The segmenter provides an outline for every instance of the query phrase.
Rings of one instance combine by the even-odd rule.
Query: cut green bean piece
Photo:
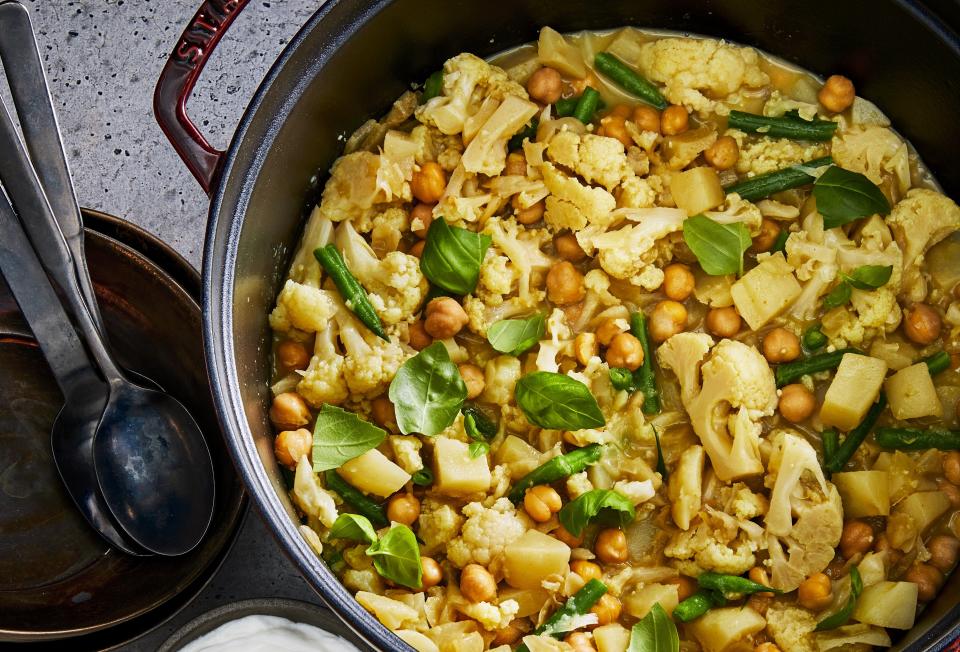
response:
[[[631,334],[639,340],[644,354],[643,364],[634,372],[635,385],[644,395],[644,400],[642,408],[643,413],[649,415],[659,413],[661,409],[659,393],[656,383],[654,368],[654,356],[646,326],[645,315],[639,311],[631,314],[630,324]]]
[[[584,124],[589,124],[593,119],[598,107],[600,98],[600,93],[591,87],[585,88],[578,101],[574,110],[573,116]]]
[[[927,365],[930,375],[932,376],[947,370],[951,365],[951,357],[946,351],[940,351],[922,360]]]
[[[563,98],[557,101],[554,105],[554,111],[555,117],[568,117],[573,115],[579,98],[575,97],[568,98]]]
[[[929,449],[948,450],[960,450],[960,430],[921,429],[917,428],[880,428],[877,432],[875,438],[878,445],[887,449],[910,450],[925,450]]]
[[[754,114],[733,110],[728,116],[728,126],[745,132],[762,134],[767,136],[799,140],[822,141],[830,140],[838,126],[836,122],[818,119],[808,121],[798,117],[787,116],[773,117]]]
[[[853,348],[845,348],[834,351],[815,355],[802,360],[779,365],[776,370],[775,374],[777,387],[789,384],[805,375],[809,375],[823,371],[836,369],[846,353],[864,354],[860,350]]]
[[[333,281],[348,308],[357,315],[358,319],[374,333],[381,338],[389,342],[389,337],[386,333],[379,318],[364,289],[347,267],[343,257],[333,244],[314,250],[314,255]]]
[[[840,472],[851,458],[872,430],[887,404],[886,396],[882,392],[876,401],[871,407],[861,423],[847,434],[842,443],[838,446],[834,455],[825,462],[825,469],[831,473]]]
[[[700,590],[691,596],[680,602],[675,608],[673,612],[673,617],[681,622],[687,623],[703,615],[712,608],[725,604],[725,600],[722,595],[710,590]]]
[[[801,341],[804,349],[808,351],[814,351],[818,350],[826,345],[828,341],[827,336],[822,333],[822,324],[817,323],[810,327],[803,333]]]
[[[339,494],[341,498],[355,509],[360,514],[368,519],[376,529],[387,527],[390,523],[382,507],[367,497],[361,492],[346,482],[336,471],[331,469],[326,471],[324,476],[327,488]]]
[[[431,74],[426,80],[423,87],[423,92],[421,96],[421,103],[425,103],[431,99],[438,96],[442,93],[443,77],[443,70],[438,70]]]
[[[606,52],[595,55],[594,65],[596,69],[626,91],[658,109],[663,110],[669,105],[656,85],[643,77],[615,56]]]
[[[572,618],[589,613],[591,609],[607,591],[606,585],[597,579],[591,579],[559,608],[539,627],[533,632],[538,635],[546,635],[559,639],[564,637],[570,630],[558,627]],[[522,644],[517,648],[517,652],[528,650],[526,646]]]
[[[705,572],[698,576],[697,580],[698,584],[701,588],[717,591],[724,594],[738,593],[739,594],[751,594],[759,592],[767,592],[780,593],[781,591],[739,576],[712,572]]]
[[[549,460],[532,471],[518,481],[508,496],[515,505],[523,500],[526,490],[535,485],[548,484],[581,472],[599,460],[602,452],[601,444],[592,444]]]
[[[810,173],[813,169],[832,164],[832,158],[828,156],[753,177],[723,188],[727,194],[736,193],[742,198],[751,201],[763,199],[773,194],[813,183],[816,178]]]
[[[821,434],[821,438],[823,449],[824,465],[826,465],[828,461],[835,457],[839,443],[839,436],[837,431],[831,428],[823,431]]]

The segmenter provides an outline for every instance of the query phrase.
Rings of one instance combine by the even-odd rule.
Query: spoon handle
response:
[[[105,331],[85,260],[82,220],[61,138],[60,132],[28,10],[18,2],[0,3],[0,59],[6,72],[12,98],[18,114],[23,135],[42,186],[68,246],[73,256],[77,281],[84,299],[101,333]]]

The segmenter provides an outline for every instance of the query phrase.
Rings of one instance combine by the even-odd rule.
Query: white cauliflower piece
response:
[[[650,208],[655,205],[657,197],[657,190],[649,179],[640,178],[639,176],[631,176],[623,181],[620,187],[618,208]]]
[[[420,452],[423,444],[417,436],[390,435],[389,442],[396,463],[406,472],[411,475],[424,468],[423,461]]]
[[[391,252],[396,251],[403,233],[411,227],[408,213],[401,208],[391,207],[373,218],[370,235],[372,248],[379,257]]]
[[[488,602],[469,603],[460,607],[459,610],[465,615],[475,620],[485,629],[489,631],[495,631],[505,628],[513,621],[520,609],[519,603],[515,600],[508,599],[496,605]]]
[[[395,340],[385,341],[375,335],[355,318],[352,313],[344,309],[339,311],[334,318],[339,330],[339,337],[345,351],[344,362],[344,376],[351,393],[363,397],[372,398],[384,392],[399,368],[408,357],[412,357],[414,351],[406,349]]]
[[[277,299],[276,305],[269,317],[269,322],[272,329],[279,332],[288,332],[295,329],[309,333],[323,331],[330,319],[336,311],[337,307],[331,293],[313,286],[301,284],[293,280],[287,280]]]
[[[942,194],[928,189],[917,188],[909,191],[905,197],[895,205],[886,220],[892,231],[903,254],[903,273],[901,297],[911,301],[921,301],[925,299],[927,291],[927,283],[921,271],[925,253],[936,244],[960,228],[960,209],[954,201]]]
[[[741,575],[756,564],[756,553],[761,547],[739,528],[737,519],[712,509],[701,513],[701,521],[686,531],[680,531],[671,538],[664,550],[665,556],[678,560],[675,564],[683,574],[695,576],[706,570],[726,574]]]
[[[702,446],[694,445],[687,448],[681,453],[679,461],[676,467],[669,477],[668,486],[668,493],[671,504],[671,513],[674,521],[681,530],[688,530],[693,519],[701,509],[702,501],[702,490],[705,455]]]
[[[485,337],[487,330],[492,324],[502,320],[527,315],[537,308],[538,304],[544,300],[546,294],[542,291],[530,291],[528,300],[523,300],[519,295],[493,304],[486,303],[483,299],[473,295],[465,295],[463,302],[463,307],[469,319],[468,326],[472,332]]]
[[[567,176],[550,163],[545,163],[540,169],[546,186],[551,194],[546,199],[546,207],[544,217],[546,224],[556,232],[563,229],[580,230],[589,224],[601,227],[607,227],[613,219],[612,212],[616,207],[616,201],[611,193],[606,190],[582,184],[576,178]]]
[[[401,629],[407,627],[413,628],[420,622],[420,616],[414,608],[401,601],[361,590],[355,596],[356,600],[366,609],[376,616],[379,621],[391,630]]]
[[[725,204],[718,211],[705,211],[705,215],[714,221],[721,224],[741,223],[749,229],[751,236],[759,235],[763,216],[759,208],[753,203],[743,199],[736,193],[726,194]]]
[[[316,518],[327,528],[331,527],[338,517],[338,511],[333,496],[324,489],[318,477],[314,472],[307,456],[305,454],[298,462],[295,472],[292,494],[296,505],[306,514]]]
[[[337,405],[345,401],[349,395],[349,389],[346,381],[344,357],[337,351],[335,343],[337,336],[336,323],[329,323],[323,331],[317,333],[314,345],[314,352],[307,369],[301,372],[302,377],[295,389],[307,402],[317,408],[327,403]]]
[[[518,513],[508,498],[500,498],[489,509],[477,502],[470,503],[463,508],[462,512],[467,518],[461,530],[460,536],[450,541],[447,547],[447,556],[450,561],[460,568],[472,563],[495,568],[499,565],[505,547],[522,536],[528,528],[528,521]]]
[[[582,308],[574,326],[574,331],[582,332],[593,319],[606,308],[620,305],[621,301],[609,291],[610,279],[602,269],[594,269],[587,272],[584,278],[586,293]]]
[[[884,175],[891,175],[897,180],[899,191],[904,194],[911,185],[908,147],[891,129],[877,126],[853,127],[836,133],[832,140],[832,156],[836,164],[845,169],[863,174],[876,184],[881,185]]]
[[[565,483],[567,492],[572,500],[594,489],[593,485],[589,479],[586,471],[569,475]]]
[[[651,480],[640,481],[632,480],[621,480],[614,483],[612,489],[625,497],[636,506],[654,497],[655,491]]]
[[[754,139],[739,130],[728,129],[725,134],[731,136],[738,142],[740,153],[736,166],[737,173],[753,176],[770,172],[825,156],[829,150],[825,144],[802,141],[764,137]]]
[[[546,151],[547,155],[552,161],[573,171],[582,177],[589,183],[597,183],[612,192],[614,188],[635,175],[627,159],[623,144],[614,138],[589,134],[581,135],[569,130],[559,132],[552,138]]]
[[[545,274],[553,263],[552,259],[540,250],[550,239],[550,234],[544,229],[530,229],[524,227],[511,218],[507,219],[490,218],[482,231],[491,236],[493,245],[506,254],[518,276],[517,282],[519,299],[524,303],[529,305],[537,294],[535,288],[539,285],[540,275]]]
[[[428,496],[422,502],[420,515],[418,519],[418,535],[423,542],[423,554],[430,555],[444,549],[451,540],[458,535],[465,519],[451,503],[433,496]]]
[[[695,333],[681,333],[666,340],[656,351],[661,367],[674,370],[680,380],[682,401],[696,433],[702,442],[718,478],[727,481],[764,473],[759,450],[760,418],[774,414],[778,401],[773,372],[761,354],[755,348],[735,340],[723,340],[713,348],[708,360],[703,362],[710,337]]]
[[[346,220],[368,221],[372,216],[377,195],[377,174],[381,160],[378,155],[365,151],[359,151],[339,157],[332,166],[330,179],[326,182],[318,209],[318,216],[336,223]]]
[[[485,378],[485,385],[482,400],[486,402],[498,405],[506,405],[512,402],[515,387],[522,374],[521,363],[517,357],[508,355],[501,355],[494,358],[487,363],[484,370]]]
[[[803,120],[812,120],[818,116],[818,107],[817,103],[802,102],[789,97],[778,90],[773,90],[770,95],[769,99],[765,102],[762,113],[766,116],[777,117],[782,116],[789,111],[796,111]]]
[[[417,145],[415,156],[415,161],[419,166],[428,161],[435,161],[447,172],[454,170],[459,163],[464,147],[463,141],[460,136],[443,134],[434,125],[417,125],[411,132],[410,136]]]
[[[481,265],[478,284],[474,294],[489,305],[498,305],[504,301],[504,296],[512,293],[520,274],[518,269],[514,267],[508,257],[495,253],[495,249],[491,247]]]
[[[320,288],[323,271],[320,264],[314,255],[314,251],[327,245],[333,240],[334,223],[320,214],[319,205],[314,207],[305,227],[288,272],[288,278],[299,283],[317,288]]]
[[[509,94],[484,123],[483,123],[475,137],[471,140],[462,155],[460,163],[467,172],[492,176],[498,175],[505,168],[508,141],[514,134],[522,129],[537,112],[537,105],[525,99]]]
[[[813,634],[817,624],[816,618],[813,613],[792,603],[776,599],[768,608],[765,616],[767,621],[767,632],[781,650],[789,650],[793,652],[819,652]]]
[[[656,247],[657,241],[674,232],[680,231],[686,216],[682,210],[673,208],[650,208],[646,209],[619,209],[616,213],[621,213],[637,223],[596,235],[576,234],[582,247],[589,253],[598,250],[598,258],[601,268],[612,277],[626,280],[647,290],[654,291],[663,283],[663,272],[653,264],[660,253]]]

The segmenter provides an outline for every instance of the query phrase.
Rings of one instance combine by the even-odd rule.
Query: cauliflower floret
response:
[[[539,290],[530,292],[529,299],[525,301],[520,297],[512,297],[497,304],[488,304],[483,299],[473,295],[465,295],[463,302],[463,307],[469,319],[468,326],[472,332],[485,337],[489,326],[501,320],[527,315],[535,309],[545,298],[545,293]]]
[[[689,530],[675,534],[664,549],[665,556],[678,560],[675,565],[683,574],[695,576],[705,571],[712,571],[726,574],[741,575],[756,564],[756,551],[760,548],[747,534],[739,528],[736,519],[715,510],[709,510],[701,513],[701,521]]]
[[[708,211],[704,214],[714,221],[721,224],[741,223],[749,229],[751,236],[759,235],[763,216],[759,208],[751,202],[743,199],[736,193],[726,195],[725,204],[718,211]]]
[[[374,205],[378,199],[377,176],[380,165],[380,156],[366,151],[359,151],[339,157],[332,166],[330,179],[326,182],[318,209],[318,217],[335,222],[354,220],[359,223],[368,222],[375,212]]]
[[[674,370],[680,382],[682,402],[690,417],[694,430],[703,444],[718,478],[727,481],[764,473],[759,451],[760,417],[772,415],[778,402],[773,372],[761,354],[755,348],[735,340],[723,340],[714,347],[708,361],[702,362],[712,341],[707,335],[695,333],[681,333],[671,337],[658,348],[657,353],[661,367]]]
[[[317,288],[321,286],[322,267],[314,255],[314,251],[329,244],[333,239],[334,225],[332,221],[321,216],[319,206],[315,206],[308,220],[288,272],[288,278],[299,283]]]
[[[447,172],[453,171],[459,163],[464,147],[462,138],[456,135],[445,135],[432,125],[419,125],[411,131],[411,137],[417,145],[415,156],[415,161],[419,166],[428,161],[435,161]]]
[[[764,520],[767,533],[772,586],[787,592],[796,589],[805,578],[824,569],[833,560],[843,527],[843,513],[840,497],[835,487],[825,477],[813,446],[799,435],[788,431],[780,431],[771,437],[774,447],[768,466],[765,485],[772,490],[769,507]]]
[[[422,443],[418,437],[414,436],[390,435],[389,441],[394,458],[396,462],[403,470],[411,475],[424,468],[424,466],[420,451],[422,447]]]
[[[495,253],[495,249],[491,247],[481,265],[478,284],[475,293],[486,305],[500,305],[504,300],[504,296],[511,293],[519,276],[519,272],[512,264],[509,257]]]
[[[742,87],[759,88],[769,83],[769,76],[760,69],[760,58],[753,48],[736,46],[712,39],[666,38],[644,44],[639,51],[639,63],[641,70],[647,78],[666,85],[665,95],[671,103],[684,105],[691,109],[704,113],[714,110],[722,115],[727,113],[726,107],[711,100],[721,99],[737,91]]]
[[[651,480],[639,481],[633,480],[629,481],[621,480],[615,483],[612,489],[625,497],[636,506],[654,497],[655,491]]]
[[[789,111],[797,111],[801,119],[806,120],[812,120],[818,116],[818,105],[815,103],[804,102],[793,99],[785,95],[780,90],[773,90],[769,99],[765,102],[762,113],[766,116],[777,117],[782,116]]]
[[[463,614],[475,620],[485,629],[489,631],[494,631],[502,629],[508,626],[516,616],[520,607],[518,601],[507,599],[497,605],[488,602],[470,603],[458,608]]]
[[[461,133],[468,118],[478,111],[483,101],[488,98],[501,101],[510,95],[526,100],[528,96],[523,86],[509,79],[505,71],[486,62],[473,54],[462,53],[446,61],[443,68],[443,81],[441,94],[427,102],[416,110],[416,118],[422,123],[435,125],[442,133],[450,135]]]
[[[339,329],[339,336],[345,350],[344,363],[344,376],[352,394],[370,398],[383,393],[403,362],[414,353],[393,340],[388,342],[379,338],[363,325],[348,310],[344,309],[338,312],[334,318]]]
[[[269,322],[272,329],[279,332],[288,332],[294,329],[310,333],[322,331],[338,308],[330,293],[310,285],[304,285],[292,280],[287,280],[277,299],[276,305],[269,317]]]
[[[420,516],[418,518],[418,535],[423,542],[423,554],[430,555],[445,548],[450,541],[458,535],[465,520],[451,503],[433,496],[427,496],[422,503]]]
[[[372,248],[379,257],[391,252],[396,251],[404,231],[409,230],[411,225],[407,212],[397,207],[391,207],[373,218],[370,235]]]
[[[552,163],[546,163],[539,168],[543,175],[544,182],[551,195],[546,198],[545,223],[556,232],[563,229],[580,230],[589,224],[601,227],[607,227],[613,219],[612,212],[616,207],[616,201],[611,193],[606,190],[582,184],[576,178],[567,176],[561,172]]]
[[[349,390],[344,373],[344,357],[336,350],[335,341],[337,336],[335,324],[330,323],[323,331],[317,333],[314,346],[314,353],[306,370],[301,372],[302,378],[296,386],[296,391],[310,404],[318,408],[327,403],[337,405],[345,401],[349,395]]]
[[[781,650],[789,650],[793,652],[817,652],[818,648],[813,635],[817,623],[813,613],[794,604],[780,600],[775,600],[768,608],[765,616],[767,621],[767,632]]]
[[[567,492],[572,500],[594,489],[593,485],[589,479],[586,471],[569,475],[565,483]]]
[[[620,305],[621,301],[609,291],[610,279],[604,271],[599,269],[594,269],[587,272],[584,278],[586,293],[582,308],[574,326],[574,331],[582,332],[595,317],[606,308]]]
[[[337,229],[335,236],[336,245],[341,249],[347,267],[367,291],[370,301],[380,318],[389,325],[413,319],[429,288],[429,283],[420,270],[419,258],[397,251],[388,252],[382,261],[350,222],[344,222]]]
[[[414,608],[401,601],[365,591],[360,591],[355,596],[356,600],[366,609],[375,615],[379,621],[392,630],[401,629],[407,627],[413,628],[420,622],[420,616]]]
[[[305,454],[298,462],[295,472],[292,494],[296,504],[305,514],[317,518],[327,528],[331,527],[337,518],[338,512],[333,496],[324,489],[307,456]]]
[[[655,205],[657,196],[657,191],[649,179],[644,179],[637,176],[631,176],[623,181],[620,187],[619,203],[617,207],[624,208],[650,208]]]
[[[790,234],[785,246],[788,264],[794,267],[797,278],[802,281],[806,281],[801,292],[790,307],[788,313],[797,319],[806,320],[816,317],[819,309],[819,297],[827,292],[837,277],[840,267],[838,261],[838,251],[846,249],[850,243],[840,228],[824,230],[822,217],[814,211],[804,220],[802,230]]]
[[[550,239],[550,234],[544,229],[531,229],[523,227],[513,219],[501,219],[491,218],[487,223],[483,232],[491,236],[493,245],[506,254],[518,274],[518,298],[528,306],[537,293],[533,288],[538,287],[539,276],[545,273],[553,263],[552,259],[540,250]]]
[[[654,265],[660,253],[655,245],[657,241],[674,232],[681,231],[686,214],[680,209],[659,207],[644,209],[618,209],[617,213],[622,213],[630,219],[637,222],[617,230],[595,235],[589,235],[582,232],[577,234],[580,245],[589,253],[599,249],[598,258],[601,268],[613,277],[626,280],[647,290],[653,291],[663,283],[663,272]]]
[[[885,174],[893,175],[898,183],[899,192],[904,193],[910,187],[911,179],[908,147],[892,130],[878,126],[869,127],[854,127],[837,133],[832,139],[832,156],[836,164],[848,170],[864,174],[874,183],[880,185]]]
[[[743,520],[750,520],[766,514],[770,504],[764,495],[752,492],[744,483],[738,483],[728,486],[723,486],[717,494],[725,512],[733,515],[737,518]]]
[[[895,205],[886,220],[892,231],[903,254],[903,272],[901,297],[913,301],[921,301],[925,299],[927,291],[927,283],[921,271],[924,255],[929,249],[955,231],[960,227],[960,209],[954,201],[940,193],[927,189],[917,188],[909,191],[904,199]]]
[[[449,560],[461,569],[469,563],[476,563],[484,566],[498,568],[505,547],[522,536],[528,528],[528,521],[518,513],[508,498],[500,498],[489,509],[477,502],[470,503],[461,510],[467,519],[462,528],[460,536],[450,541],[447,547],[447,555]]]
[[[522,129],[537,112],[537,105],[525,99],[508,95],[484,122],[463,153],[460,162],[466,172],[491,176],[499,174],[505,168],[508,141],[517,132]]]
[[[679,461],[676,467],[669,477],[668,492],[671,504],[671,513],[674,521],[681,530],[688,530],[692,520],[701,509],[704,465],[705,460],[703,446],[694,445],[688,447],[681,453]]]
[[[482,396],[483,401],[497,405],[505,405],[512,402],[515,386],[522,374],[520,361],[517,357],[508,355],[500,355],[489,361],[485,366],[485,384]]]
[[[750,138],[744,133],[734,129],[728,129],[725,134],[731,136],[738,142],[740,153],[736,166],[737,173],[753,176],[770,172],[825,156],[829,152],[826,144],[765,137],[756,139]]]
[[[546,152],[551,160],[570,169],[582,177],[589,183],[598,183],[610,191],[627,179],[635,176],[629,163],[622,143],[614,138],[589,134],[581,135],[565,129],[556,134],[551,140]]]

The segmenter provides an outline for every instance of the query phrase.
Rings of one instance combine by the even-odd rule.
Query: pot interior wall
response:
[[[235,400],[235,423],[229,423],[245,474],[273,486],[280,498],[259,497],[276,530],[292,531],[280,506],[293,513],[272,454],[272,435],[266,415],[269,335],[266,319],[301,228],[306,204],[316,195],[315,172],[328,169],[341,150],[341,139],[369,117],[381,115],[412,81],[422,80],[449,56],[464,50],[486,55],[536,38],[539,27],[548,24],[562,31],[607,28],[628,24],[694,32],[754,45],[821,74],[844,73],[856,80],[860,94],[876,102],[892,119],[896,128],[912,141],[950,195],[960,196],[960,166],[951,164],[960,138],[960,55],[956,45],[942,38],[918,9],[896,2],[844,2],[808,0],[803,3],[751,1],[618,0],[592,4],[574,0],[493,2],[469,0],[399,0],[372,5],[355,0],[328,0],[322,20],[309,22],[256,98],[235,142],[225,181],[211,212],[215,222],[207,252],[208,292],[215,305],[210,311],[208,334],[224,369],[236,365],[235,385],[219,389]],[[907,639],[916,640],[958,600],[958,581],[952,581]],[[329,577],[305,547],[286,544],[310,580],[322,590]]]

